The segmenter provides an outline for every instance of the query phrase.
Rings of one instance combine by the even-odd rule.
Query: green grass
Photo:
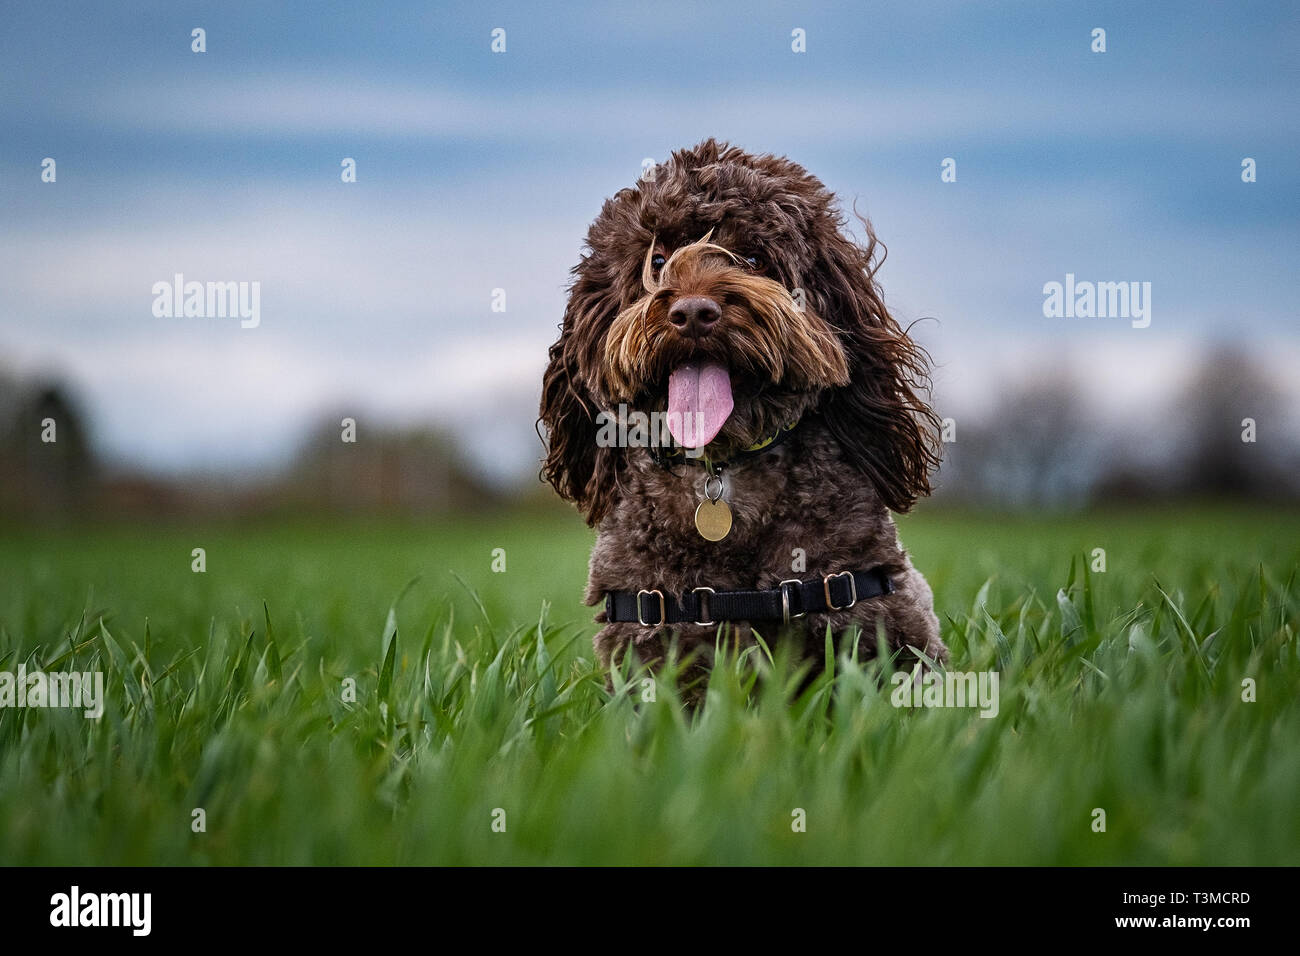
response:
[[[671,863],[700,864],[1300,864],[1300,666],[1296,642],[1300,516],[1216,510],[1035,519],[961,516],[925,510],[901,522],[902,536],[933,585],[954,669],[1000,671],[1000,714],[987,720],[970,710],[896,710],[880,668],[844,656],[796,700],[783,653],[734,655],[714,671],[707,704],[692,720],[663,679],[647,704],[638,678],[610,699],[592,661],[590,611],[578,605],[591,537],[574,516],[559,515],[423,524],[11,531],[0,537],[0,668],[104,670],[109,701],[98,722],[76,711],[0,709],[0,862],[16,864]],[[1087,571],[1093,548],[1106,549],[1106,572]],[[193,547],[206,548],[207,573],[190,571]],[[206,833],[191,832],[192,810],[206,810]],[[492,572],[493,548],[505,548],[506,573]],[[794,809],[806,811],[806,833],[791,831]],[[1093,808],[1106,810],[1106,832],[1093,832]],[[1256,680],[1256,702],[1242,701],[1243,679]],[[342,700],[344,679],[356,680],[356,703]],[[492,830],[494,808],[505,810],[505,833]]]

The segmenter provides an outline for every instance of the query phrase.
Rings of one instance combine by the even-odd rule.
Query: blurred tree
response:
[[[945,446],[945,461],[939,473],[941,495],[970,503],[990,503],[1013,508],[1047,508],[1076,507],[1084,504],[1097,475],[1097,452],[1102,440],[1082,413],[1077,388],[1068,373],[1043,374],[1004,392],[989,415],[977,421],[957,416],[957,442]]]
[[[12,512],[48,515],[82,514],[90,509],[97,469],[80,409],[60,383],[42,382],[26,389],[10,381],[0,387],[0,507]]]
[[[340,415],[313,429],[281,482],[270,496],[306,509],[342,512],[388,512],[415,513],[471,510],[499,503],[496,495],[466,463],[454,441],[441,431],[427,426],[404,429],[385,428],[359,423],[353,441],[344,441]]]
[[[1234,347],[1220,347],[1209,354],[1173,408],[1180,427],[1182,452],[1178,461],[1178,475],[1171,488],[1192,496],[1272,501],[1295,497],[1300,490],[1294,478],[1296,450],[1283,418],[1281,394],[1254,362]]]

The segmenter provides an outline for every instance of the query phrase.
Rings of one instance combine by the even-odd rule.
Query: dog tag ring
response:
[[[724,539],[731,529],[733,521],[731,510],[727,503],[721,500],[723,484],[719,475],[709,475],[705,482],[705,499],[699,503],[695,513],[695,525],[700,535],[707,540],[715,542]],[[716,492],[711,484],[716,482]]]

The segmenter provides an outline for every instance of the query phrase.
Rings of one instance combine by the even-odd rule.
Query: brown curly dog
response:
[[[711,140],[682,151],[606,202],[588,232],[586,253],[576,267],[559,339],[550,350],[539,416],[548,444],[542,474],[598,528],[585,601],[603,604],[594,648],[607,668],[631,645],[641,660],[659,664],[673,639],[706,672],[720,631],[744,647],[758,634],[772,646],[788,641],[800,659],[821,660],[827,624],[837,635],[856,628],[863,658],[874,656],[880,632],[891,649],[946,660],[929,586],[900,544],[889,510],[904,512],[930,490],[929,473],[937,464],[935,415],[921,396],[928,394],[929,359],[890,315],[875,280],[877,242],[867,221],[865,246],[850,237],[830,191],[801,167],[785,158],[757,155]]]

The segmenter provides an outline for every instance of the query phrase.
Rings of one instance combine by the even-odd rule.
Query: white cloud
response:
[[[1204,116],[1215,116],[1214,134],[1221,139],[1267,133],[1276,128],[1276,116],[1269,103],[1254,104],[1231,92],[1210,86],[1189,97],[1181,90],[1177,106],[1140,88],[1100,97],[1075,95],[1068,87],[974,84],[936,91],[931,85],[884,85],[864,79],[862,87],[845,86],[843,78],[793,89],[777,81],[755,88],[755,76],[715,77],[708,96],[671,95],[671,87],[647,97],[643,89],[604,84],[597,88],[562,86],[469,91],[444,85],[380,83],[337,74],[282,73],[228,78],[174,78],[167,83],[105,85],[54,108],[56,118],[85,127],[140,132],[272,136],[339,134],[351,137],[444,138],[473,142],[528,141],[572,142],[574,116],[589,117],[605,141],[682,142],[714,132],[758,143],[772,140],[774,118],[779,118],[780,135],[811,145],[900,144],[987,136],[992,129],[1001,138],[1059,135],[1205,135]]]
[[[12,220],[0,237],[0,342],[10,363],[61,368],[87,395],[107,449],[159,465],[255,464],[283,457],[307,421],[346,400],[389,419],[436,417],[454,424],[484,457],[503,464],[519,457],[514,425],[531,430],[545,354],[563,309],[563,291],[589,216],[611,189],[592,182],[614,164],[555,168],[541,155],[490,173],[471,170],[454,178],[334,203],[320,184],[183,185],[178,178],[128,180],[122,187],[122,206],[52,223],[38,216]],[[891,256],[881,275],[889,301],[903,319],[938,316],[916,330],[941,363],[936,375],[941,400],[969,409],[988,408],[1006,381],[1060,354],[1076,367],[1098,415],[1114,418],[1168,393],[1225,310],[1268,318],[1246,336],[1277,357],[1296,358],[1296,340],[1269,305],[1278,285],[1266,279],[1288,237],[1259,231],[1233,240],[1233,290],[1201,281],[1224,264],[1223,237],[1204,229],[1181,232],[1173,219],[1132,232],[1145,198],[1136,187],[1096,196],[1046,184],[973,193],[967,177],[949,192],[937,184],[937,160],[931,179],[918,184],[909,172],[874,172],[860,191]],[[811,91],[687,98],[668,111],[618,90],[475,94],[291,76],[145,89],[111,85],[90,93],[71,122],[151,135],[182,132],[287,135],[297,132],[560,141],[572,133],[574,116],[598,116],[602,140],[681,143],[708,132],[726,133],[767,148],[773,136],[803,142],[797,153],[843,155],[867,142],[897,144],[997,129],[1000,136],[1096,126],[1109,132],[1177,131],[1187,120],[1150,102],[1098,102],[1062,117],[1052,92],[960,89],[938,98],[932,89],[836,90],[809,111]],[[1053,324],[1041,317],[1041,284],[1109,256],[1115,262],[1169,270],[1162,276],[1097,274],[1093,279],[1158,279],[1153,327],[1145,332]],[[152,318],[150,286],[179,272],[196,279],[262,281],[263,327],[245,332],[234,322]],[[1261,114],[1238,110],[1229,124],[1236,133],[1261,128]],[[509,312],[491,313],[488,297],[497,286],[507,288]]]

